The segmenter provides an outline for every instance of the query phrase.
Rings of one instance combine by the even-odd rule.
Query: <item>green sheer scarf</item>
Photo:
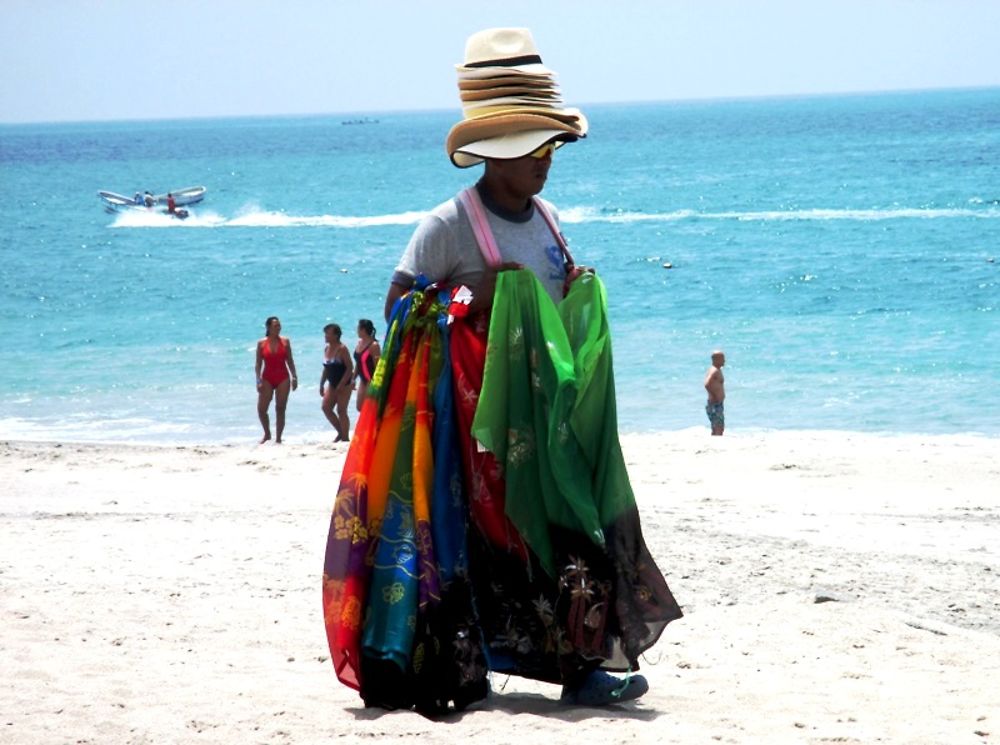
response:
[[[558,308],[530,270],[502,271],[497,278],[482,388],[472,428],[473,436],[494,455],[505,471],[507,514],[550,575],[557,574],[549,525],[587,534],[597,545],[605,545],[605,529],[635,503],[618,440],[611,345],[604,285],[596,275],[586,273],[576,280]]]

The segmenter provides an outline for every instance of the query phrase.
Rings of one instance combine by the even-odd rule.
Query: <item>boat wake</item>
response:
[[[216,227],[225,223],[226,219],[214,213],[189,210],[188,218],[180,219],[171,215],[156,211],[132,211],[117,213],[110,227],[119,228],[163,228],[186,227]]]
[[[303,227],[361,228],[394,225],[416,225],[426,213],[417,211],[393,214],[370,216],[345,216],[335,215],[297,216],[281,212],[252,210],[242,211],[235,217],[226,217],[213,212],[190,210],[187,219],[180,220],[169,215],[151,212],[131,212],[118,214],[110,227],[119,228],[175,228],[264,227],[268,228]]]
[[[347,216],[331,215],[309,216],[294,216],[279,212],[253,212],[228,220],[225,224],[231,226],[254,227],[325,227],[354,228],[375,227],[391,225],[412,225],[418,223],[426,213],[418,211],[372,216]]]
[[[565,224],[709,221],[767,222],[800,221],[827,221],[836,220],[866,222],[905,219],[931,219],[954,218],[1000,219],[1000,208],[992,207],[984,209],[949,208],[838,209],[777,210],[700,212],[689,210],[650,213],[602,209],[591,207],[573,207],[559,211],[560,220]],[[235,217],[227,217],[213,212],[191,209],[188,217],[182,220],[159,212],[133,211],[117,214],[111,228],[197,228],[238,227],[250,228],[323,227],[350,229],[416,224],[428,213],[416,211],[370,216],[319,215],[293,215],[278,211],[267,211],[252,208],[241,210]]]

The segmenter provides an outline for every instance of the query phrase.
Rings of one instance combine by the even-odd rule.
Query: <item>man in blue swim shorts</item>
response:
[[[717,350],[712,353],[711,359],[712,363],[706,374],[704,386],[708,394],[708,400],[706,406],[706,411],[712,430],[712,436],[723,436],[725,423],[724,410],[725,389],[722,368],[725,363],[725,355],[721,350]]]

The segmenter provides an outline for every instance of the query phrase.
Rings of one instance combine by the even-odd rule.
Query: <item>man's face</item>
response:
[[[545,157],[537,158],[530,155],[514,159],[494,161],[496,171],[510,192],[527,200],[541,192],[546,182],[549,169],[552,163],[552,155],[550,151]]]

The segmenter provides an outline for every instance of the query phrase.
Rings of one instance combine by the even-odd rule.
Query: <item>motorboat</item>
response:
[[[167,210],[160,211],[182,219],[188,216],[188,211],[180,208],[202,201],[207,190],[205,186],[196,186],[172,191],[168,193],[154,195],[148,192],[141,194],[137,192],[135,197],[129,197],[109,191],[99,191],[98,195],[102,202],[106,212],[115,213],[126,211],[147,211],[161,205],[167,205],[169,196],[173,195],[175,209],[172,213]]]

